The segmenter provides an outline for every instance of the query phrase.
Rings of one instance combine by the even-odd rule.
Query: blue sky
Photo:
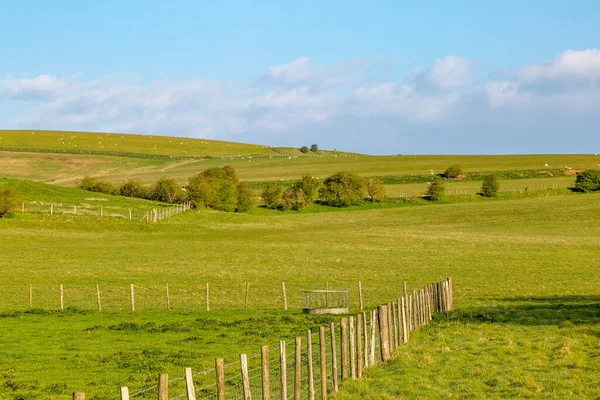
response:
[[[294,146],[317,143],[322,147],[379,154],[414,153],[600,153],[600,3],[593,1],[514,1],[364,2],[338,1],[272,2],[120,1],[87,2],[61,1],[11,2],[0,7],[0,128],[83,130],[162,134]]]

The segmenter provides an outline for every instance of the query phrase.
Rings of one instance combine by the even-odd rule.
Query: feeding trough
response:
[[[306,290],[302,292],[302,308],[304,313],[313,314],[344,314],[350,312],[348,307],[349,303],[348,290]]]

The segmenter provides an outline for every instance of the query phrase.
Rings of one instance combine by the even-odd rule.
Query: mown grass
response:
[[[296,324],[303,329],[316,322],[298,315],[301,289],[323,288],[327,280],[331,287],[351,289],[351,307],[357,308],[356,282],[361,279],[367,307],[398,297],[404,279],[412,289],[450,275],[454,278],[456,313],[416,334],[389,368],[371,370],[373,380],[345,384],[341,398],[502,397],[533,396],[537,393],[554,398],[588,397],[599,386],[594,362],[599,354],[597,322],[592,317],[600,291],[596,262],[600,256],[599,194],[555,196],[431,205],[296,213],[258,210],[253,214],[230,214],[204,211],[179,215],[155,224],[137,224],[119,220],[23,215],[0,222],[2,269],[3,303],[13,310],[26,310],[28,283],[34,284],[36,306],[57,309],[58,284],[65,284],[67,306],[94,310],[94,284],[99,284],[107,298],[104,312],[36,314],[20,313],[2,318],[0,328],[3,398],[55,398],[78,389],[87,392],[89,398],[112,398],[122,383],[138,389],[155,381],[158,370],[179,376],[184,365],[199,370],[211,365],[216,354],[234,362],[240,350],[257,355],[260,344],[272,344],[278,339],[293,339]],[[139,286],[142,298],[135,314],[127,313],[129,283]],[[292,322],[281,310],[280,281],[287,283]],[[203,310],[203,287],[208,281],[215,292],[210,314]],[[156,329],[111,330],[124,322],[153,325]],[[250,312],[242,312],[245,282],[251,282]],[[165,311],[164,282],[171,287],[173,312]],[[224,322],[215,330],[196,320],[209,318]],[[180,323],[184,332],[160,328]],[[569,299],[582,298],[581,306]]]

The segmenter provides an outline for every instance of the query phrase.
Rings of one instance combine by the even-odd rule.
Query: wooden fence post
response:
[[[349,316],[348,320],[349,324],[349,335],[350,357],[350,375],[352,379],[356,379],[356,340],[355,325],[355,321],[353,316]]]
[[[24,202],[22,202],[21,211],[23,214],[25,211],[25,206]]]
[[[361,378],[363,370],[363,341],[362,337],[363,327],[363,315],[359,313],[356,317],[357,321],[356,328],[356,333],[357,365],[357,378]]]
[[[53,205],[51,202],[50,209],[50,215],[53,215]]]
[[[209,285],[210,284],[206,283],[206,311],[210,311],[209,291]]]
[[[348,351],[347,336],[348,318],[342,318],[340,322],[340,336],[341,346],[340,350],[341,354],[341,379],[342,381],[348,378],[348,359],[347,361]]]
[[[171,310],[170,303],[169,288],[168,283],[165,284],[166,296],[166,300],[167,310],[169,311]]]
[[[135,301],[134,286],[132,283],[130,286],[130,295],[131,311],[134,312],[135,310]]]
[[[449,311],[453,309],[453,292],[452,281],[452,277],[447,277],[448,286],[449,294]]]
[[[261,360],[262,382],[262,400],[270,400],[270,392],[269,359],[269,353],[268,346],[264,345],[261,348]]]
[[[369,366],[368,357],[368,349],[369,347],[367,323],[367,317],[365,312],[362,312],[362,321],[364,338],[363,351],[363,364],[365,368]]]
[[[121,387],[120,390],[120,400],[130,400],[129,391],[128,387]]]
[[[301,384],[302,378],[301,374],[302,368],[302,360],[301,337],[295,337],[295,368],[294,391],[294,400],[301,400]]]
[[[319,334],[320,356],[320,366],[321,388],[321,399],[326,400],[327,398],[327,386],[326,351],[325,331],[325,327],[321,326],[319,328]]]
[[[330,324],[330,340],[331,344],[332,362],[332,372],[333,388],[334,392],[338,392],[338,378],[337,355],[335,331],[335,325],[332,321]]]
[[[102,308],[100,292],[99,286],[100,285],[96,284],[96,292],[97,304],[97,308],[99,312],[102,312]]]
[[[193,381],[192,371],[191,368],[185,368],[186,393],[187,397],[188,400],[196,400],[195,389]]]
[[[286,343],[282,340],[280,343],[280,392],[281,400],[287,400],[287,373],[286,350]]]
[[[313,363],[312,340],[312,334],[310,328],[307,332],[307,361],[308,383],[308,400],[314,400],[315,398],[314,378]]]
[[[281,285],[282,289],[283,305],[283,309],[286,310],[288,309],[287,302],[286,289],[285,282],[282,282]]]
[[[393,331],[393,344],[392,348],[396,350],[399,346],[398,333],[398,320],[396,304],[395,302],[391,302],[392,317]]]
[[[241,370],[242,384],[244,400],[251,400],[251,392],[248,371],[247,354],[240,354],[240,366]]]
[[[132,221],[132,212],[130,208],[129,211],[129,221]]]
[[[387,305],[379,305],[378,308],[379,334],[380,340],[380,348],[381,358],[382,362],[386,362],[390,360],[389,336],[388,315],[388,310]]]
[[[224,366],[224,358],[216,358],[215,361],[216,384],[217,392],[217,400],[225,400],[225,389]]]
[[[85,400],[85,393],[81,392],[74,392],[73,395],[73,400]]]
[[[375,358],[376,336],[376,311],[372,310],[370,314],[370,359],[369,363],[371,366],[375,365]]]
[[[388,340],[390,353],[393,351],[394,347],[393,324],[393,317],[392,319],[393,313],[392,305],[391,303],[387,303],[388,331],[389,338]]]
[[[103,206],[101,206],[100,209],[100,217],[103,217]]]
[[[169,400],[168,390],[169,382],[168,378],[168,374],[159,374],[158,393],[158,400]]]
[[[250,286],[249,282],[246,283],[245,298],[244,311],[247,311],[248,309],[249,292],[249,288]]]
[[[407,284],[405,280],[403,283],[403,290],[405,309],[405,313],[407,318],[410,318],[410,314],[408,309],[409,305],[409,302],[407,288]],[[410,329],[411,328],[407,329],[406,337],[406,341],[408,341],[410,334]]]
[[[29,284],[29,309],[32,309],[33,307],[33,291],[32,284]]]
[[[406,308],[405,299],[403,296],[401,299],[401,308],[402,322],[403,336],[403,340],[402,338],[403,343],[407,343],[408,341],[408,332],[407,321]]]
[[[60,309],[61,311],[64,310],[64,291],[63,284],[60,284],[60,289],[59,287],[60,295]]]
[[[361,281],[358,281],[358,287],[359,301],[360,309],[362,312],[363,308],[363,300],[362,289],[362,285]]]

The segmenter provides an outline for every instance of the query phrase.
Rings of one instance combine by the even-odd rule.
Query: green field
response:
[[[240,352],[257,356],[263,343],[274,347],[281,338],[291,343],[294,337],[338,317],[310,317],[300,314],[301,290],[329,288],[350,289],[351,308],[358,309],[357,282],[361,280],[367,308],[398,298],[405,280],[411,290],[452,275],[456,310],[415,333],[386,366],[371,368],[364,380],[344,383],[337,399],[448,398],[597,398],[600,394],[598,358],[600,279],[596,271],[600,252],[600,194],[576,194],[565,189],[575,178],[563,174],[546,178],[502,180],[499,199],[487,199],[475,195],[481,185],[478,181],[447,182],[449,196],[438,204],[418,198],[340,209],[317,205],[300,212],[259,209],[239,214],[203,210],[184,213],[150,224],[118,218],[46,213],[17,213],[0,221],[0,399],[66,399],[74,391],[85,391],[88,399],[117,399],[119,386],[128,385],[132,392],[155,385],[158,372],[179,378],[187,366],[198,372],[212,368],[215,357],[225,357],[227,363],[235,363]],[[597,167],[599,156],[587,155],[455,156],[370,156],[324,153],[323,157],[248,158],[241,149],[234,159],[176,159],[94,154],[63,154],[36,152],[0,152],[0,185],[16,187],[26,204],[64,204],[69,206],[145,210],[166,205],[41,183],[54,182],[68,187],[87,174],[117,183],[133,177],[149,183],[165,175],[185,182],[188,176],[212,166],[233,165],[240,178],[256,182],[295,179],[306,172],[322,177],[341,169],[350,169],[364,176],[408,176],[442,172],[448,165],[459,163],[469,172],[533,170],[571,168],[575,170]],[[44,141],[13,142],[19,135],[1,132],[4,148],[61,150],[47,144],[60,133],[46,134]],[[427,184],[387,184],[391,197],[422,192]],[[151,154],[148,143],[122,135],[127,152]],[[281,282],[286,282],[290,311],[282,311]],[[96,311],[96,284],[102,292],[103,313]],[[130,284],[135,286],[136,312],[130,312]],[[195,377],[198,387],[212,383],[213,375]],[[205,311],[205,285],[210,284],[211,311]],[[243,312],[246,283],[250,283],[249,310]],[[59,311],[59,287],[64,286],[65,311]],[[166,309],[165,284],[169,284],[171,312]],[[33,310],[28,310],[30,284],[33,291]],[[147,392],[141,398],[156,398],[156,392]]]

